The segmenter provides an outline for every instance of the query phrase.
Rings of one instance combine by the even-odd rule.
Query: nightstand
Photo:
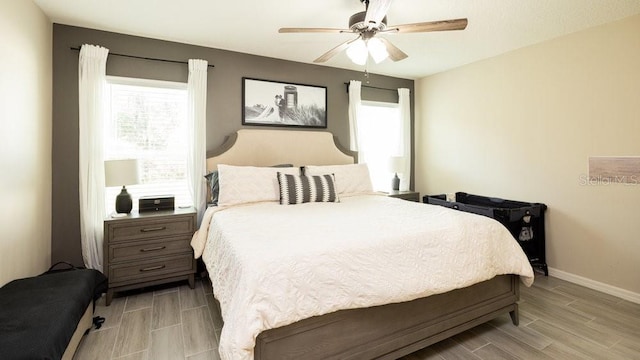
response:
[[[196,263],[190,243],[196,224],[196,212],[193,208],[164,211],[155,211],[139,213],[133,212],[122,218],[109,218],[104,221],[104,272],[108,279],[108,288],[105,305],[109,305],[115,292],[128,290],[182,280],[187,280],[190,287],[194,289],[194,278],[196,270]]]
[[[402,191],[392,190],[386,193],[387,196],[416,202],[420,202],[419,194],[418,192],[408,191]]]

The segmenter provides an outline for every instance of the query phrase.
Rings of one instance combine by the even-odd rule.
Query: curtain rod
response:
[[[183,64],[187,64],[189,63],[185,61],[173,60],[156,58],[144,57],[132,55],[122,54],[109,52],[109,55],[116,56],[132,58],[146,60],[157,61],[173,63]],[[71,50],[80,51],[80,47],[70,47]],[[208,63],[207,67],[216,67],[213,65],[209,65]]]
[[[389,91],[397,91],[397,89],[389,88],[385,88],[372,86],[366,85],[361,85],[361,87],[371,88],[373,89]],[[344,83],[346,87],[347,93],[349,92],[349,84],[350,83],[346,82]]]

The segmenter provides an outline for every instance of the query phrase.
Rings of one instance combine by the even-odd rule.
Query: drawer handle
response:
[[[166,248],[166,246],[157,246],[159,247],[147,248],[140,249],[140,252],[148,252],[153,251],[162,250]]]
[[[162,227],[145,228],[144,228],[139,231],[143,232],[146,232],[161,231],[166,229],[166,226],[160,226]]]
[[[159,265],[157,266],[156,266],[140,269],[140,272],[145,272],[149,271],[158,270],[165,268],[165,265]]]

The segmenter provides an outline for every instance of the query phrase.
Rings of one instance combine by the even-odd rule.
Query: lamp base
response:
[[[392,190],[394,190],[398,191],[399,189],[400,180],[396,173],[394,176],[394,178],[392,180]]]
[[[117,213],[126,214],[130,213],[132,209],[132,199],[130,195],[127,191],[125,186],[123,186],[121,192],[116,198],[115,209]]]

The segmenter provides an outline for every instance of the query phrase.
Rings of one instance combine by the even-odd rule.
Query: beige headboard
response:
[[[222,164],[246,166],[271,166],[279,164],[291,164],[295,166],[312,165],[327,165],[350,164],[357,162],[357,154],[341,147],[331,132],[321,131],[266,130],[256,129],[242,129],[230,136],[220,148],[207,158],[207,171],[216,170],[218,164]]]

